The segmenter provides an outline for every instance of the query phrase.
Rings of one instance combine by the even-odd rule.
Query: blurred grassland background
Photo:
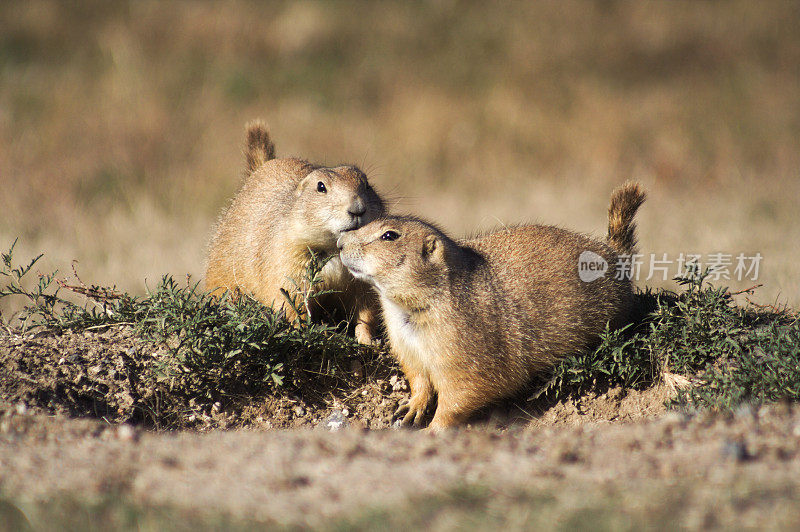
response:
[[[0,242],[4,250],[19,235],[18,259],[45,252],[40,269],[57,268],[67,274],[74,258],[85,281],[141,292],[164,274],[202,276],[204,248],[215,218],[239,186],[243,164],[241,152],[245,122],[258,116],[268,121],[280,155],[295,155],[330,164],[349,162],[362,166],[380,191],[395,199],[395,209],[429,217],[457,235],[521,221],[539,221],[604,235],[610,189],[627,179],[642,180],[650,195],[639,216],[642,253],[762,253],[757,302],[800,304],[800,3],[794,2],[524,2],[504,4],[447,1],[346,3],[268,2],[58,2],[32,0],[0,3]],[[644,279],[638,285],[675,285]],[[756,283],[730,283],[737,290]]]

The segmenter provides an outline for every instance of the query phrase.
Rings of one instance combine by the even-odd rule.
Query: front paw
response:
[[[424,397],[416,396],[412,396],[409,400],[402,402],[393,415],[392,419],[393,423],[400,419],[400,427],[406,427],[421,428],[423,425],[428,405],[428,401]]]

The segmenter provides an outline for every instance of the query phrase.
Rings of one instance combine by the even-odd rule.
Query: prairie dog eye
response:
[[[322,181],[319,181],[317,184],[317,191],[321,193],[326,193],[327,191],[326,187]]]
[[[395,240],[401,236],[396,232],[394,231],[389,230],[391,231],[387,231],[381,235],[380,239],[386,241],[391,241]]]

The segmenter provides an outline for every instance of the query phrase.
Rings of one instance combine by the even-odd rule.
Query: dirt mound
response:
[[[0,336],[0,401],[45,413],[61,414],[74,417],[93,417],[116,423],[125,422],[144,425],[150,428],[192,428],[202,430],[217,428],[285,428],[320,424],[327,420],[334,424],[346,425],[350,419],[368,428],[385,428],[391,425],[391,415],[408,387],[398,370],[386,356],[378,355],[366,363],[355,357],[350,361],[354,379],[359,385],[348,388],[321,389],[312,386],[279,388],[274,394],[255,397],[230,396],[202,397],[188,394],[158,372],[159,363],[164,354],[155,344],[141,340],[128,326],[112,326],[93,331]]]
[[[296,380],[303,385],[277,388],[272,393],[249,397],[240,395],[200,396],[188,394],[157,371],[164,355],[158,346],[142,340],[128,326],[109,326],[90,331],[0,336],[0,401],[39,412],[77,417],[94,417],[113,423],[131,423],[151,428],[189,428],[199,430],[242,428],[285,428],[323,425],[333,429],[351,425],[372,429],[390,428],[394,410],[408,394],[408,385],[398,367],[386,353],[351,359],[348,377],[332,387],[311,375]],[[486,410],[475,417],[474,424],[494,428],[531,422],[537,424],[574,423],[639,419],[663,412],[667,393],[662,387],[641,391],[616,389],[554,402],[544,398],[533,401],[517,399]]]
[[[644,390],[626,389],[616,387],[602,393],[591,392],[579,397],[555,403],[544,409],[532,422],[536,426],[564,423],[571,424],[590,422],[633,421],[657,416],[666,412],[666,403],[672,395],[673,391],[662,385],[657,385]]]
[[[138,421],[142,419],[142,406],[155,392],[151,389],[142,389],[139,377],[144,371],[153,348],[137,339],[128,328],[108,328],[103,332],[66,333],[62,335],[46,332],[21,336],[12,334],[0,338],[0,400],[47,412],[77,417],[84,416],[102,418],[111,422]]]

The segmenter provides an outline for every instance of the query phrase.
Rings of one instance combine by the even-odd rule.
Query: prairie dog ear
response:
[[[437,235],[433,234],[429,234],[424,239],[422,253],[423,257],[433,261],[443,261],[445,252],[443,243]]]
[[[251,174],[267,161],[275,158],[275,147],[272,141],[265,123],[259,120],[248,123],[247,128],[245,149],[246,167],[246,171]]]
[[[299,196],[314,178],[313,174],[309,174],[299,182],[295,191],[295,194]]]
[[[324,173],[319,172],[317,168],[317,170],[313,170],[300,181],[297,186],[295,192],[298,196],[304,192],[306,188],[311,187],[316,188],[318,183],[324,180],[325,176]]]

